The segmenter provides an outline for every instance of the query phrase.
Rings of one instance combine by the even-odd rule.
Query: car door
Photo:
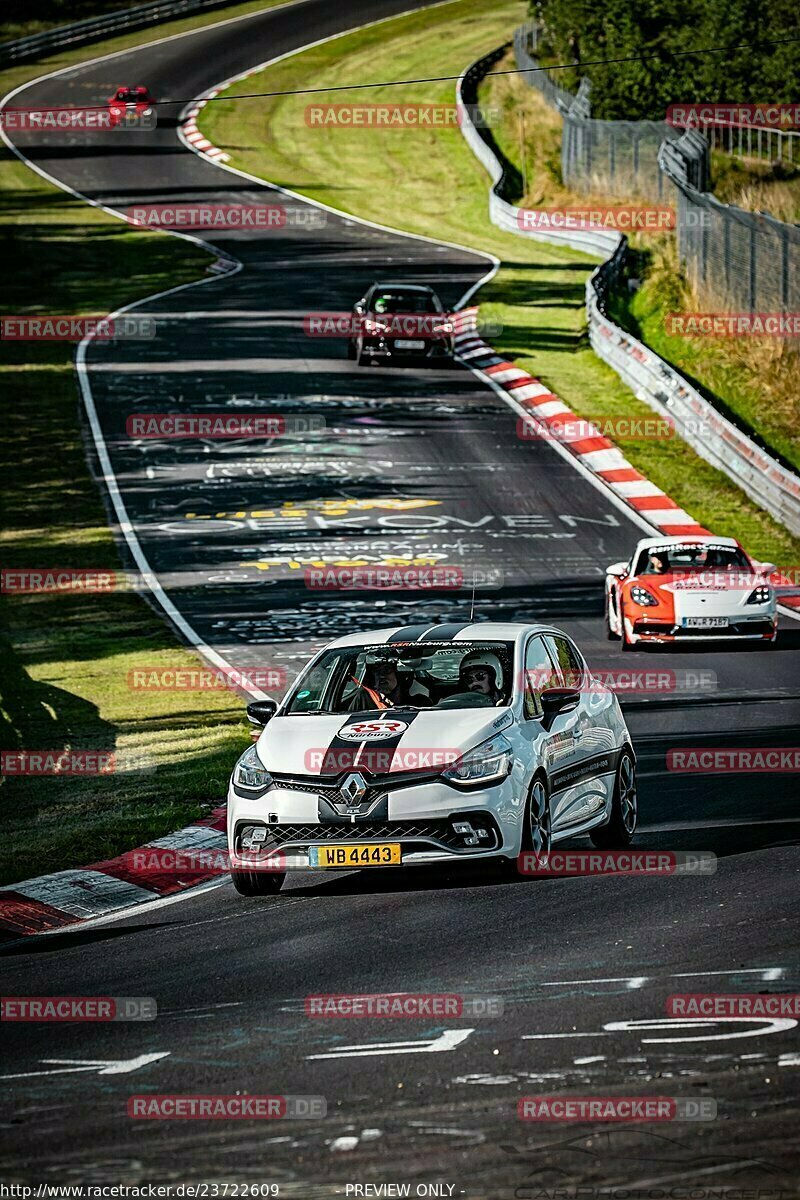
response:
[[[572,710],[558,714],[548,722],[544,717],[540,696],[547,687],[565,686],[565,679],[559,668],[554,650],[548,647],[545,636],[537,633],[531,636],[526,644],[524,658],[523,718],[521,725],[522,735],[530,745],[530,760],[535,766],[539,761],[545,768],[548,779],[553,827],[555,832],[558,823],[564,819],[562,811],[575,789],[565,788],[563,781],[571,774],[581,757],[580,738],[575,738],[575,731],[578,726],[579,706]]]
[[[556,667],[560,685],[579,689],[580,698],[576,708],[557,719],[563,722],[560,728],[562,736],[554,761],[554,773],[551,795],[551,811],[554,834],[566,832],[571,826],[580,825],[604,807],[608,792],[608,773],[614,766],[612,736],[606,724],[598,718],[606,702],[606,697],[594,688],[590,671],[574,643],[565,634],[543,634],[544,641]]]

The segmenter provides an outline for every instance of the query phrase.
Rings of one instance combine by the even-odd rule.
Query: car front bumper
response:
[[[433,863],[450,863],[503,856],[514,857],[519,853],[523,805],[515,797],[511,777],[496,786],[474,791],[459,791],[441,782],[431,781],[387,791],[371,810],[356,820],[346,817],[320,819],[327,806],[324,797],[305,783],[302,791],[286,786],[274,786],[259,796],[243,796],[231,785],[228,796],[228,841],[232,867],[243,864],[240,856],[243,830],[261,827],[267,832],[255,856],[275,857],[281,870],[315,870],[320,868],[310,862],[309,847],[337,845],[390,843],[401,845],[402,866],[423,866]],[[468,825],[471,832],[458,833],[453,825]],[[255,848],[249,845],[246,851],[249,856]]]

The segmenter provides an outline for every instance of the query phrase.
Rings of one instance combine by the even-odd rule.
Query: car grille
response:
[[[467,852],[472,848],[464,847],[461,837],[454,832],[449,821],[418,821],[414,822],[389,822],[377,824],[352,824],[348,822],[305,825],[282,824],[266,826],[267,834],[266,842],[261,844],[265,851],[278,849],[292,843],[325,843],[367,841],[404,841],[406,849],[432,849],[428,843],[432,841],[453,851]],[[491,829],[492,839],[482,842],[479,849],[483,851],[498,847],[497,833]],[[411,846],[410,842],[421,842],[418,847]]]
[[[389,791],[393,791],[399,788],[423,784],[440,778],[442,767],[435,771],[394,772],[394,774],[370,777],[367,771],[362,773],[368,785],[367,792],[361,799],[362,803],[369,803]],[[294,776],[273,773],[273,780],[278,785],[298,792],[315,794],[330,800],[339,800],[341,784],[351,772],[347,771],[325,781],[318,777]]]

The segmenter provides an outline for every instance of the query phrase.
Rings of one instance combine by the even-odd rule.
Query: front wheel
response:
[[[612,802],[611,817],[606,824],[591,831],[589,836],[596,847],[604,849],[624,849],[631,844],[636,828],[638,816],[638,796],[635,765],[632,753],[626,747],[622,752],[618,766]]]
[[[636,650],[636,643],[630,640],[626,629],[624,608],[620,607],[620,614],[621,640],[621,647],[624,652],[630,652]]]
[[[543,855],[548,853],[552,847],[552,827],[550,801],[545,780],[537,775],[531,787],[526,808],[525,823],[522,840],[522,851]]]
[[[242,895],[252,897],[270,895],[279,892],[285,878],[285,873],[257,870],[253,871],[231,869],[231,878],[235,889]]]

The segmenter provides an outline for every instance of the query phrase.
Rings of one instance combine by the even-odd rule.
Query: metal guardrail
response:
[[[0,44],[0,66],[5,67],[18,62],[41,57],[53,50],[98,40],[116,32],[139,28],[200,11],[228,6],[240,0],[154,0],[154,2],[123,10],[110,14],[56,27],[43,32]]]
[[[522,212],[502,197],[503,181],[509,177],[509,167],[488,131],[478,129],[469,115],[477,100],[477,85],[490,66],[505,52],[506,46],[472,65],[457,82],[456,99],[462,135],[492,177],[489,206],[491,223],[509,232],[595,254],[606,258],[586,283],[586,309],[590,340],[595,353],[613,368],[637,397],[660,415],[669,417],[680,435],[704,459],[738,484],[753,500],[796,535],[800,535],[800,478],[784,467],[713,407],[687,380],[649,348],[613,323],[607,314],[608,299],[624,271],[628,250],[626,238],[616,232],[583,230],[547,231],[523,229]]]
[[[456,88],[456,103],[459,125],[463,136],[492,179],[489,203],[489,215],[493,224],[505,231],[582,251],[590,255],[605,258],[617,249],[621,236],[617,231],[599,230],[533,230],[526,228],[525,211],[509,203],[504,194],[512,190],[520,191],[521,178],[515,168],[503,156],[489,131],[482,124],[480,133],[473,118],[477,107],[477,89],[479,81],[503,55],[508,47],[503,46],[470,66],[458,80]]]

